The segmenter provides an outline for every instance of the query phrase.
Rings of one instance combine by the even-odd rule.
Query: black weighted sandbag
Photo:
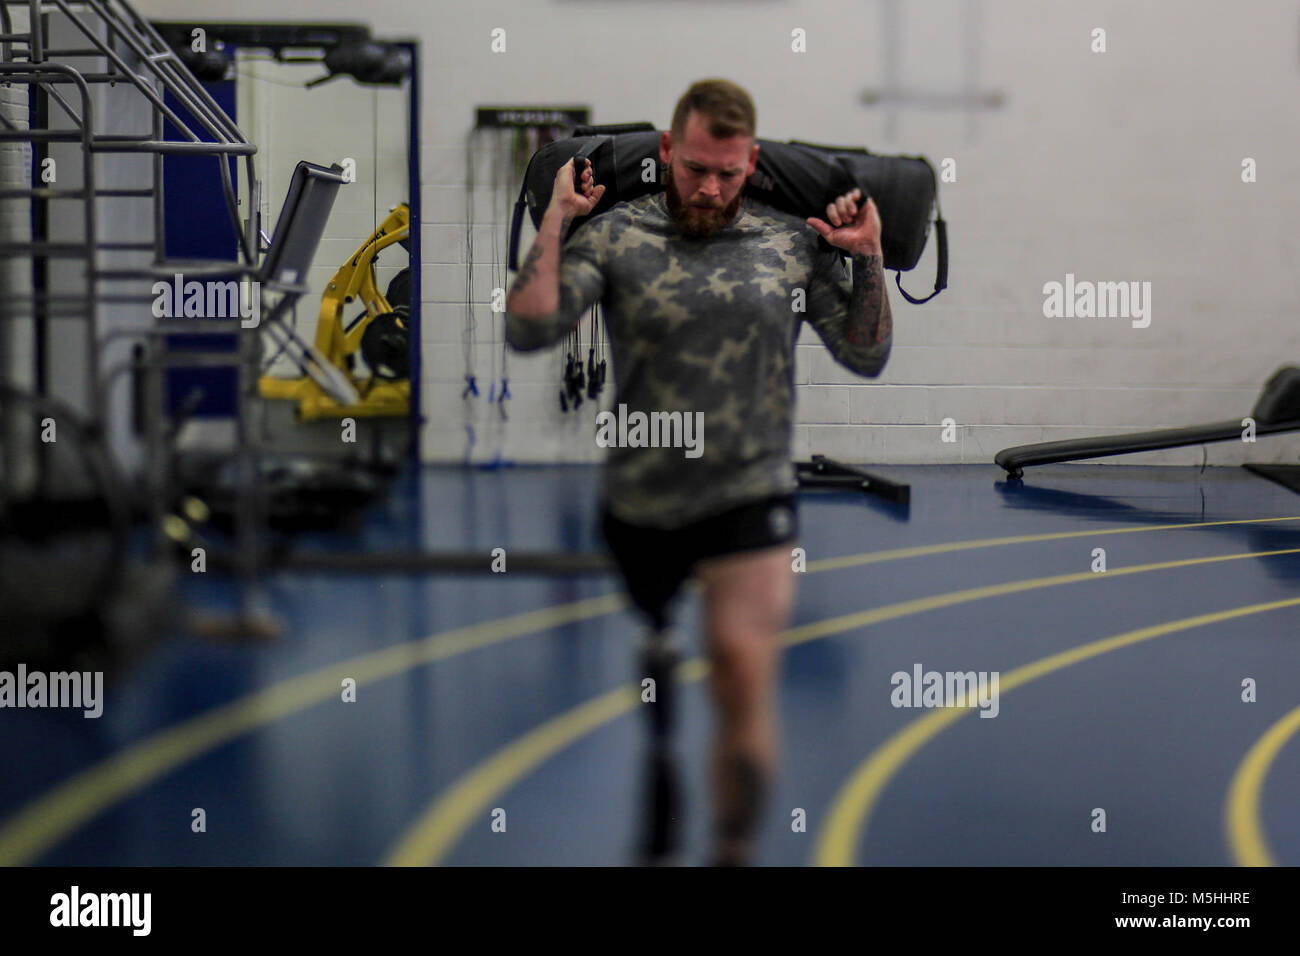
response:
[[[915,267],[925,247],[932,218],[938,207],[936,178],[933,168],[924,157],[874,155],[864,148],[824,146],[792,141],[791,146],[812,151],[817,155],[831,155],[846,169],[849,177],[874,199],[884,225],[882,244],[886,268],[906,271]],[[946,237],[941,236],[940,255],[946,257]],[[941,216],[936,229],[944,229]]]
[[[885,268],[903,271],[914,269],[926,245],[932,214],[938,212],[937,182],[932,165],[923,157],[878,156],[859,148],[821,146],[800,142],[781,143],[758,138],[759,154],[755,172],[746,184],[746,195],[784,212],[804,218],[811,216],[825,218],[825,206],[856,186],[876,201],[884,229],[882,241]],[[592,162],[595,181],[607,188],[594,212],[573,222],[570,236],[586,222],[617,204],[662,190],[663,170],[659,157],[660,133],[650,123],[577,128],[571,137],[547,143],[536,152],[529,162],[516,206],[509,240],[511,269],[517,269],[519,237],[525,207],[538,227],[551,198],[556,173],[568,160],[575,159],[575,172],[581,173],[586,158]],[[941,215],[936,222],[939,263],[934,295],[946,287],[947,260],[946,231]]]

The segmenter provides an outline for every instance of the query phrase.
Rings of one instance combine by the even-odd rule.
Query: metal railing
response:
[[[250,202],[247,222],[242,223],[229,159],[242,156],[250,190],[255,198],[259,187],[252,156],[258,151],[146,19],[125,0],[0,0],[0,84],[27,86],[32,120],[29,129],[0,118],[0,143],[27,143],[32,153],[33,185],[0,188],[0,203],[29,203],[33,230],[29,239],[0,241],[0,257],[31,265],[31,289],[13,289],[0,296],[0,321],[26,321],[37,344],[36,392],[47,393],[42,354],[52,319],[84,320],[86,418],[101,435],[108,432],[109,394],[125,370],[139,373],[143,382],[143,461],[135,498],[149,516],[155,551],[170,546],[162,532],[164,514],[174,498],[170,441],[177,430],[165,421],[163,376],[166,369],[184,364],[237,366],[237,456],[242,468],[236,522],[236,564],[250,576],[256,568],[257,534],[263,509],[257,476],[260,456],[257,430],[253,426],[259,368],[260,330],[227,323],[185,322],[185,335],[238,335],[237,351],[189,351],[169,357],[166,337],[177,332],[179,323],[151,317],[151,281],[181,273],[252,277],[260,257],[258,202]],[[238,237],[239,261],[195,263],[167,260],[163,195],[163,157],[171,153],[214,156],[226,208]],[[104,85],[128,88],[146,105],[151,119],[139,134],[105,133],[99,127],[92,87]],[[152,240],[130,241],[108,237],[95,209],[101,198],[151,203]],[[151,155],[149,184],[138,188],[103,188],[100,163],[111,154]],[[80,154],[80,181],[39,186],[41,168],[56,143],[71,144]],[[52,203],[80,203],[79,237],[51,239],[46,228]],[[102,306],[140,305],[151,321],[133,329],[102,329]],[[114,368],[103,367],[105,345],[120,337],[137,337],[145,343],[144,355]],[[51,267],[67,262],[80,263],[78,287],[51,288]],[[152,253],[149,265],[106,268],[101,253]],[[54,36],[78,35],[74,45],[58,45]]]

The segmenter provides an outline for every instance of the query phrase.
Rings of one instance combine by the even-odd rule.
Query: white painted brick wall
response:
[[[990,462],[996,450],[1011,444],[1226,419],[1247,413],[1272,369],[1300,358],[1300,330],[1293,313],[1300,291],[1299,185],[1300,126],[1293,122],[1300,85],[1294,4],[1277,0],[1225,6],[1210,0],[1133,4],[1110,0],[1078,4],[991,0],[983,4],[982,86],[1006,92],[1005,108],[973,117],[943,111],[901,110],[892,126],[885,110],[857,105],[861,90],[882,84],[883,4],[794,1],[778,4],[690,6],[631,0],[615,4],[394,1],[365,11],[376,33],[416,35],[423,40],[424,454],[430,460],[463,461],[468,423],[479,437],[472,457],[585,462],[593,455],[588,418],[562,415],[543,385],[558,391],[562,355],[510,356],[513,416],[483,439],[495,410],[460,401],[464,312],[465,141],[476,105],[588,103],[596,122],[647,120],[666,127],[675,100],[691,81],[710,74],[734,78],[754,94],[762,137],[865,144],[877,151],[956,158],[959,180],[941,187],[952,240],[950,290],[924,307],[892,295],[897,337],[890,364],[879,379],[863,380],[837,365],[810,331],[797,347],[798,417],[795,451],[882,462]],[[933,0],[904,6],[900,61],[905,86],[932,91],[956,89],[962,80],[963,2]],[[1140,331],[1121,319],[1046,319],[1042,286],[1071,272],[1082,280],[1152,282],[1153,323]],[[474,193],[475,296],[485,296],[490,275],[492,196],[479,188]],[[1271,437],[1254,446],[1208,445],[1208,461],[1296,459],[1297,441]],[[228,0],[222,17],[294,18],[300,11],[284,0]],[[485,306],[479,308],[477,372],[485,396],[499,358]],[[1201,448],[1116,458],[1127,463],[1201,463]],[[926,294],[933,275],[934,245],[903,283],[914,294]],[[141,0],[153,16],[188,16],[188,0]],[[348,0],[316,0],[313,18],[355,17]],[[940,443],[938,422],[949,415],[959,424],[959,442]],[[1259,182],[1243,185],[1239,173],[1245,155],[1259,161]],[[1090,53],[1090,32],[1107,28],[1109,53]],[[507,29],[507,54],[489,52],[489,31]],[[807,30],[808,53],[789,52],[790,30]]]

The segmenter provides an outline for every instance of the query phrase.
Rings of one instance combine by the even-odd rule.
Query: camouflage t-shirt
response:
[[[747,198],[732,223],[705,238],[686,237],[668,213],[662,192],[619,204],[582,227],[561,250],[561,306],[555,322],[507,316],[507,341],[525,351],[559,342],[595,302],[601,303],[611,343],[616,389],[612,422],[607,417],[603,443],[609,447],[602,487],[605,504],[616,517],[635,524],[671,529],[772,494],[793,492],[797,486],[791,460],[795,345],[802,319],[811,322],[839,362],[859,371],[872,360],[865,349],[846,342],[847,307],[852,287],[843,261],[804,221]]]

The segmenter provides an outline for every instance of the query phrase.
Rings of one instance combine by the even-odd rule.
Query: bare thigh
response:
[[[704,624],[711,651],[715,653],[742,653],[756,641],[775,647],[775,639],[787,626],[794,596],[795,584],[791,563],[794,543],[770,548],[719,557],[701,562],[695,572],[703,586]]]

